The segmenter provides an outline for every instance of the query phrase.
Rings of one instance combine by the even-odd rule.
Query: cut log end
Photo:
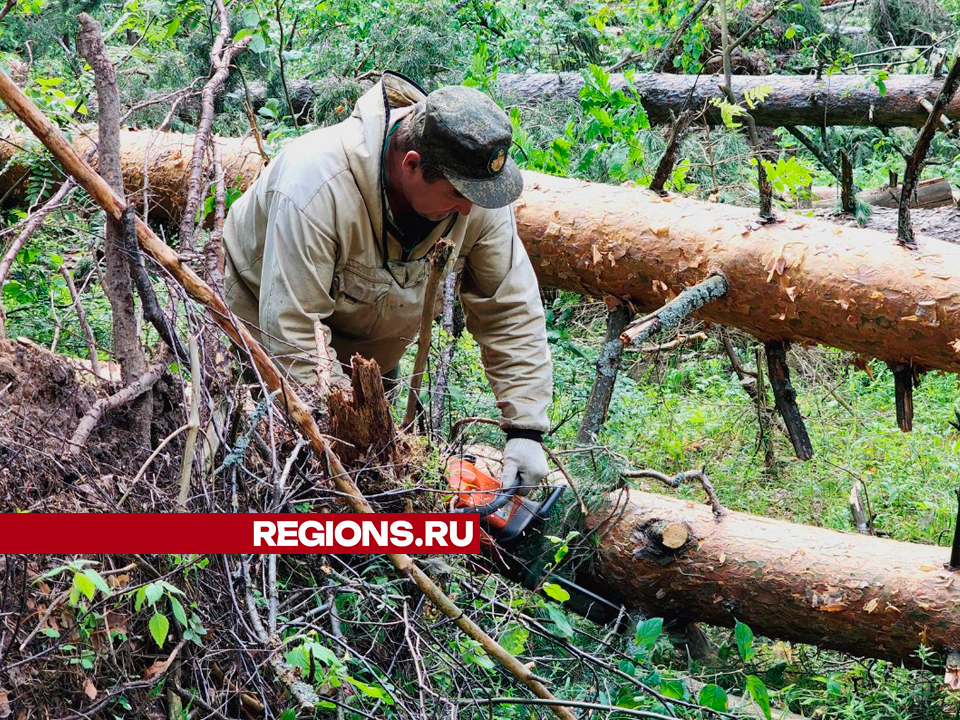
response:
[[[649,538],[653,540],[660,548],[675,551],[684,547],[690,538],[690,532],[685,523],[665,520],[661,520],[654,523],[649,526],[646,531]]]

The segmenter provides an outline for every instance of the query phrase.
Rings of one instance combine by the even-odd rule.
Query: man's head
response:
[[[516,200],[522,191],[522,177],[509,152],[512,139],[512,129],[509,119],[493,101],[481,92],[462,86],[449,86],[433,92],[409,114],[393,137],[394,163],[391,167],[391,181],[398,181],[399,188],[414,211],[432,220],[440,220],[455,212],[466,215],[474,204],[488,208],[502,207]]]

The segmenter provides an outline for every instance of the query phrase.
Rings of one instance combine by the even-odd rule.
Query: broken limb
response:
[[[911,432],[913,427],[914,408],[913,397],[913,392],[915,376],[915,369],[908,363],[899,363],[890,365],[894,375],[895,391],[895,403],[897,423],[902,432]]]
[[[665,195],[665,185],[673,170],[675,164],[677,152],[682,141],[686,134],[693,116],[692,111],[684,110],[673,122],[667,144],[649,187],[654,192],[660,195]]]
[[[82,289],[78,292],[72,277],[65,265],[61,264],[60,269],[60,274],[63,278],[71,297],[73,307],[76,311],[79,323],[87,346],[92,371],[97,377],[102,377],[95,337],[92,328],[87,320],[85,311],[81,302]]]
[[[161,338],[177,359],[185,360],[189,355],[160,309],[154,289],[144,263],[137,239],[136,220],[136,213],[133,206],[127,206],[122,217],[122,229],[128,255],[127,260],[130,267],[130,272],[140,298],[144,316],[157,331]]]
[[[684,290],[675,298],[665,305],[661,309],[634,322],[620,335],[621,342],[626,346],[642,342],[655,333],[675,329],[682,320],[708,303],[723,297],[727,293],[728,285],[726,279],[722,275],[716,274],[697,284]]]
[[[915,248],[916,244],[910,216],[910,205],[940,119],[954,97],[960,84],[960,55],[958,55],[953,64],[919,134],[915,147],[907,158],[898,211],[898,225],[897,240],[906,247]]]
[[[599,356],[596,361],[596,375],[576,438],[577,445],[587,445],[593,443],[600,427],[606,419],[622,357],[624,346],[621,336],[634,314],[628,303],[621,303],[608,312],[606,334]]]
[[[66,454],[69,456],[78,454],[85,445],[90,434],[103,414],[107,411],[116,408],[133,401],[151,389],[166,369],[168,358],[165,352],[161,354],[161,359],[146,371],[142,376],[109,397],[103,398],[94,403],[82,418],[73,434],[67,443]]]
[[[786,357],[787,343],[783,341],[772,341],[764,343],[767,362],[769,379],[777,407],[797,456],[800,460],[810,460],[813,456],[812,445],[807,432],[802,415],[797,404],[797,396],[790,380],[789,370]]]
[[[629,478],[649,478],[658,480],[670,487],[675,489],[680,487],[684,482],[696,479],[701,485],[708,498],[709,503],[716,518],[719,519],[726,514],[727,510],[723,507],[712,484],[704,470],[693,470],[683,471],[671,477],[658,471],[647,469],[623,471],[622,476]]]
[[[411,377],[405,413],[401,427],[409,432],[412,428],[421,408],[419,396],[431,344],[433,323],[436,313],[436,300],[441,278],[445,276],[449,257],[451,256],[451,246],[447,241],[443,240],[438,242],[430,254],[430,267],[421,315],[418,340],[418,346]]]

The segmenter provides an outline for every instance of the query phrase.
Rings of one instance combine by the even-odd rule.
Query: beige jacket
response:
[[[226,256],[225,294],[230,308],[245,321],[289,375],[301,383],[315,382],[317,360],[314,326],[319,319],[326,326],[329,345],[342,363],[357,353],[376,360],[386,372],[396,367],[406,348],[416,340],[428,273],[428,252],[444,234],[452,243],[460,294],[469,330],[481,346],[483,363],[506,427],[548,430],[547,408],[552,399],[552,369],[546,338],[544,315],[534,272],[517,232],[512,208],[490,210],[474,207],[469,216],[444,221],[401,262],[401,244],[387,235],[387,263],[383,258],[383,195],[381,187],[381,155],[387,127],[405,114],[409,106],[426,98],[419,87],[398,75],[388,73],[360,99],[349,119],[335,126],[316,130],[295,140],[274,159],[245,194],[232,205],[224,229]]]

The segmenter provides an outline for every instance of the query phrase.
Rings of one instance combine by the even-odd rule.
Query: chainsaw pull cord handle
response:
[[[475,513],[485,516],[492,514],[508,503],[516,493],[520,487],[521,483],[521,478],[518,472],[511,485],[505,488],[502,487],[498,490],[494,499],[488,503],[479,506],[459,508],[454,509],[454,513]]]

